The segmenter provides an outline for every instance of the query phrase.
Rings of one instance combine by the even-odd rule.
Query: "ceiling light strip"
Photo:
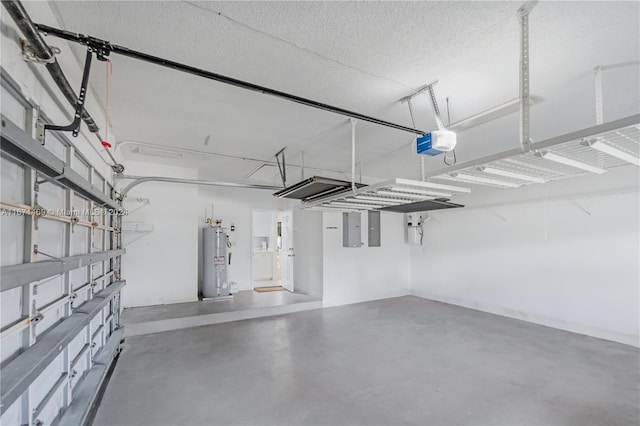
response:
[[[604,153],[622,160],[640,167],[640,158],[618,149],[614,147],[599,140],[588,144],[592,148]]]
[[[507,157],[504,161],[509,163],[514,164],[520,167],[531,169],[538,172],[542,172],[556,176],[562,174],[556,169],[551,169],[544,167],[542,167],[536,164],[531,164],[527,162],[515,160]],[[527,161],[531,159],[537,160],[535,156],[528,156],[523,159]]]
[[[357,198],[359,199],[352,199],[340,200],[337,202],[344,203],[352,204],[371,205],[375,205],[394,206],[398,204],[396,202],[384,201],[374,201],[361,199]]]
[[[505,188],[517,188],[521,186],[521,184],[512,183],[495,179],[485,178],[466,174],[458,173],[453,173],[450,175],[444,175],[436,177],[440,179],[445,179],[464,182],[469,183],[483,185],[495,186]]]
[[[316,210],[333,211],[344,211],[349,210],[354,211],[352,210],[357,210],[359,209],[351,208],[344,208],[335,206],[325,205],[320,205],[322,206],[318,206],[308,207],[308,209]]]
[[[360,200],[371,201],[388,204],[389,205],[394,205],[403,204],[406,202],[403,200],[393,199],[384,197],[364,196],[359,195],[355,197],[356,200]]]
[[[391,190],[381,190],[376,193],[385,196],[398,198],[400,202],[400,200],[431,200],[437,198],[433,196],[428,196],[415,194],[395,192]]]
[[[547,151],[542,151],[538,155],[547,160],[566,165],[575,168],[580,169],[594,173],[599,174],[603,174],[607,170],[597,167],[575,160],[566,157]]]
[[[400,193],[415,194],[440,197],[450,197],[453,195],[450,193],[427,190],[409,188],[399,187],[394,187],[390,188],[396,192]]]
[[[470,193],[472,191],[468,188],[462,187],[435,183],[429,182],[416,181],[404,179],[397,178],[395,184],[396,187],[400,187],[404,188],[408,186],[407,190],[408,189],[412,189],[415,187],[421,189],[427,190],[432,189],[440,190],[450,192]]]
[[[484,173],[499,176],[506,177],[519,180],[526,181],[534,183],[546,183],[546,180],[541,178],[523,174],[495,168],[491,167],[481,167],[478,169]]]
[[[332,202],[329,204],[330,206],[343,207],[355,209],[375,209],[384,207],[386,206],[380,205],[358,204],[354,203]]]

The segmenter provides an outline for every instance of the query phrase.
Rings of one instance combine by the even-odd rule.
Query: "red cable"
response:
[[[112,67],[113,69],[112,62],[107,58],[106,65],[106,80],[105,78],[106,86],[106,91],[105,114],[105,140],[102,141],[102,145],[106,148],[111,148],[112,145],[108,142],[109,115],[109,75],[112,74]]]

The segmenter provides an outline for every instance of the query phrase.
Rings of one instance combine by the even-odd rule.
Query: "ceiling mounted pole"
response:
[[[38,30],[45,34],[94,48],[106,49],[110,52],[190,74],[248,90],[273,96],[303,105],[360,120],[403,131],[423,135],[427,132],[383,120],[313,100],[244,81],[166,59],[113,44],[108,41],[82,34],[75,33],[41,24],[35,24]]]
[[[427,91],[429,94],[436,121],[439,131],[440,130],[446,129],[442,121],[440,112],[434,90],[433,86],[438,82],[436,81],[426,86]]]
[[[350,118],[351,125],[351,129],[352,161],[352,171],[351,182],[352,190],[355,194],[356,189],[355,178],[355,162],[356,148],[355,144],[356,134],[356,128],[357,120]]]
[[[520,141],[523,152],[529,152],[531,142],[530,133],[530,106],[529,101],[530,89],[529,85],[530,81],[529,68],[529,14],[538,1],[529,1],[519,8],[517,13],[520,27],[520,48],[519,91],[520,95],[519,99],[520,107]]]
[[[602,66],[598,66],[594,68],[595,101],[596,115],[596,124],[604,124],[603,98],[603,93],[602,70]]]
[[[427,86],[425,86],[417,92],[401,100],[401,104],[402,103],[406,102],[408,105],[411,119],[413,127],[415,127],[415,122],[413,108],[412,104],[412,100],[417,94],[421,93],[425,90]],[[420,161],[421,179],[424,183],[425,179],[425,169],[424,156],[420,155]],[[417,134],[414,140],[417,145]]]

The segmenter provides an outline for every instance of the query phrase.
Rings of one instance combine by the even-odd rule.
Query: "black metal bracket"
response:
[[[84,106],[91,67],[92,55],[95,50],[89,47],[87,50],[84,67],[82,81],[76,104],[73,121],[68,125],[61,125],[45,124],[45,130],[66,131],[71,131],[74,137],[77,137],[79,132],[82,119],[82,113]]]

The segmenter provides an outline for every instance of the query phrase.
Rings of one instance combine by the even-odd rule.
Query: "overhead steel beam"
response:
[[[34,282],[56,275],[84,267],[102,261],[108,260],[125,253],[125,249],[117,249],[108,251],[84,254],[63,258],[58,261],[45,261],[15,265],[4,266],[0,268],[0,291],[2,292]]]
[[[415,134],[425,135],[426,131],[415,129],[352,111],[313,100],[226,76],[191,66],[113,44],[108,41],[85,35],[75,33],[41,24],[35,24],[38,29],[46,35],[51,35],[69,41],[114,53],[197,76],[252,91],[280,98],[292,102],[356,119]]]
[[[4,413],[28,388],[49,365],[78,334],[91,320],[125,284],[125,281],[116,281],[74,310],[73,314],[63,320],[46,332],[35,344],[24,351],[2,368],[2,374],[0,378],[0,415]]]
[[[530,133],[530,102],[529,98],[530,92],[530,76],[529,53],[529,14],[538,2],[537,0],[529,0],[524,5],[519,8],[517,13],[520,27],[520,50],[519,73],[519,93],[520,115],[520,140],[523,153],[528,151],[531,142]]]

